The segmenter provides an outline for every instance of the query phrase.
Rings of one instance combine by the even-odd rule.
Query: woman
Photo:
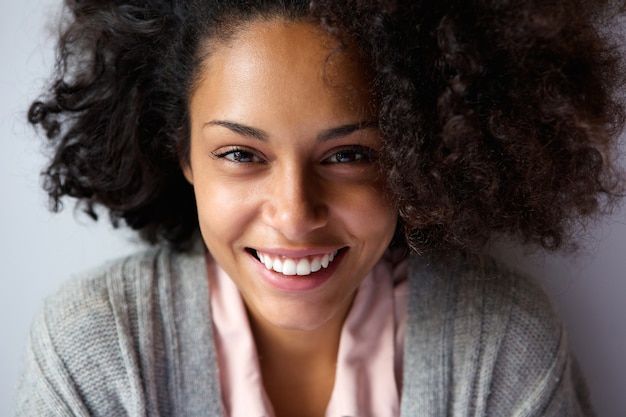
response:
[[[45,173],[46,187],[56,209],[64,196],[75,197],[94,218],[96,206],[106,206],[113,220],[137,230],[155,249],[106,266],[72,282],[48,300],[34,326],[18,396],[18,415],[243,416],[592,415],[585,385],[549,303],[531,280],[512,275],[479,254],[497,234],[556,250],[567,243],[572,222],[609,206],[623,185],[612,160],[622,120],[622,103],[613,95],[620,80],[620,62],[609,40],[596,30],[613,6],[596,2],[495,4],[448,2],[191,1],[68,2],[69,15],[60,37],[58,71],[48,96],[31,105],[29,120],[45,129],[55,153]]]

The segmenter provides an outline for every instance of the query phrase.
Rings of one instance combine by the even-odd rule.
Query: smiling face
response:
[[[286,329],[308,330],[317,328],[332,320],[343,320],[358,286],[389,245],[395,229],[397,217],[395,208],[384,196],[384,181],[376,157],[380,144],[366,78],[345,52],[337,52],[338,43],[313,25],[276,19],[251,22],[223,44],[213,48],[190,100],[191,144],[188,164],[183,164],[184,174],[195,190],[201,232],[205,243],[213,257],[235,282],[240,291],[252,318]]]

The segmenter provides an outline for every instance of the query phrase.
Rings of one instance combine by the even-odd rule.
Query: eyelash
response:
[[[263,163],[264,161],[256,155],[255,156],[254,152],[247,149],[235,146],[218,153],[212,152],[213,156],[220,159],[226,159],[234,163]],[[242,157],[242,155],[247,157],[247,159],[251,159],[248,161],[241,161]],[[233,156],[239,153],[239,158]],[[229,158],[232,154],[233,158]],[[257,161],[254,160],[257,159]]]
[[[336,164],[359,163],[363,163],[372,162],[376,159],[377,153],[372,149],[367,147],[361,146],[353,146],[345,148],[334,151],[331,156],[325,159],[322,163],[325,164]],[[344,159],[337,157],[341,154],[345,155],[350,154],[353,156],[358,154],[360,156],[353,160],[345,162],[340,162],[339,159]],[[336,159],[332,162],[331,159]]]
[[[325,165],[336,164],[361,163],[372,162],[377,158],[377,152],[370,148],[362,146],[353,146],[341,149],[335,151],[328,157],[321,162]],[[253,151],[243,148],[234,146],[218,153],[212,152],[213,156],[219,159],[226,159],[234,163],[266,163],[263,159],[257,156]],[[349,154],[353,156],[358,155],[354,160],[344,162],[340,162],[340,159],[345,159],[346,154]],[[249,159],[246,161],[242,161],[242,159]],[[339,157],[339,155],[343,155],[344,157]]]

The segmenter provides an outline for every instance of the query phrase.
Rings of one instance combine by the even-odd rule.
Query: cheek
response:
[[[381,244],[386,247],[385,241],[390,241],[395,231],[398,216],[397,211],[392,202],[383,197],[384,193],[379,187],[369,187],[366,189],[361,188],[360,192],[353,192],[341,207],[339,213],[344,222],[349,225],[350,234],[368,239],[368,243],[377,245]]]
[[[386,202],[374,208],[370,212],[365,215],[363,219],[364,224],[370,224],[370,235],[374,241],[373,244],[381,244],[386,248],[390,242],[395,232],[398,218],[396,209]]]
[[[196,197],[200,227],[205,241],[208,246],[210,242],[224,243],[233,241],[236,237],[241,236],[243,230],[254,216],[254,193],[239,184],[231,184],[226,181],[221,181],[217,178],[209,176],[213,181],[196,181],[194,188]]]

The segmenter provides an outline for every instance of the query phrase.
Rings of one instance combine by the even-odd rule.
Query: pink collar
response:
[[[382,416],[399,416],[399,395],[401,391],[403,347],[407,297],[406,279],[408,264],[406,260],[394,265],[385,257],[378,262],[359,287],[356,297],[342,329],[334,387],[326,412],[326,417],[348,416],[353,417]],[[207,268],[209,275],[211,307],[223,404],[227,417],[274,417],[273,410],[263,387],[257,354],[243,301],[234,283],[211,256],[207,254]]]

